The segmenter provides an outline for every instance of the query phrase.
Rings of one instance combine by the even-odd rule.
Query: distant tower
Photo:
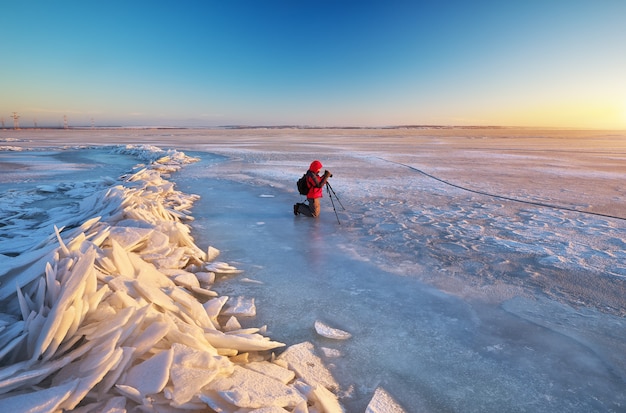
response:
[[[37,119],[35,117],[34,122],[34,128],[37,128],[38,127],[37,123]]]
[[[14,128],[14,129],[18,130],[19,128],[19,118],[20,116],[16,113],[18,112],[13,112]]]
[[[68,116],[64,115],[64,129],[68,129],[68,124],[67,117]]]
[[[95,126],[94,119],[92,116],[91,121],[91,129],[95,129]]]
[[[1,118],[0,120],[2,125],[2,129],[5,129],[5,122],[4,118]]]

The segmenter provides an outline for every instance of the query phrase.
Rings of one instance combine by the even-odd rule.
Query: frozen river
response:
[[[247,131],[218,134],[198,132],[166,133],[154,136],[144,132],[113,132],[106,144],[136,141],[178,148],[200,159],[171,176],[180,191],[200,195],[193,208],[192,234],[198,245],[219,247],[223,258],[245,272],[220,280],[214,288],[222,295],[255,298],[257,316],[241,324],[267,325],[270,338],[285,343],[312,342],[340,384],[338,395],[347,412],[363,412],[377,387],[383,387],[407,412],[487,412],[620,411],[626,407],[626,303],[626,222],[621,214],[626,197],[620,183],[626,164],[625,148],[602,144],[589,151],[592,139],[575,137],[581,147],[563,152],[554,137],[548,135],[537,145],[536,136],[474,144],[476,137],[370,136],[364,133]],[[135,163],[128,157],[95,149],[10,153],[11,163],[37,166],[13,176],[3,173],[1,186],[43,184],[71,179],[96,179],[105,169],[114,177]],[[291,205],[299,200],[294,183],[313,159],[319,159],[334,173],[335,213],[327,193],[322,202],[322,216],[316,220],[292,215]],[[349,340],[333,340],[317,335],[313,324],[318,320],[352,334]],[[41,145],[72,143],[72,139],[52,136]],[[53,161],[55,176],[37,174],[37,170],[49,169]],[[25,140],[24,146],[39,146],[35,140]],[[593,167],[592,159],[604,160]]]

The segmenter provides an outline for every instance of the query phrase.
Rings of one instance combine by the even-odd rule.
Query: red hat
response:
[[[314,160],[311,164],[309,170],[311,170],[313,172],[317,172],[323,168],[322,163],[318,160]]]

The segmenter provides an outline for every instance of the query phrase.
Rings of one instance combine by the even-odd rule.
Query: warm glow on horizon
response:
[[[595,100],[586,102],[576,101],[545,102],[541,101],[530,103],[512,108],[503,108],[499,111],[494,111],[490,114],[485,112],[481,113],[481,117],[496,120],[496,123],[484,122],[478,123],[483,125],[492,124],[497,126],[542,127],[557,128],[580,129],[626,130],[626,103]]]

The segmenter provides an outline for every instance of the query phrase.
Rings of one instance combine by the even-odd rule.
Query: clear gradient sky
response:
[[[377,126],[417,124],[532,126],[626,129],[626,0],[547,0],[447,1],[343,0],[97,1],[56,1],[0,0],[0,117],[12,128],[12,112],[18,112],[21,126],[60,126],[65,115],[70,125],[119,125],[215,126],[239,124],[254,125]]]

